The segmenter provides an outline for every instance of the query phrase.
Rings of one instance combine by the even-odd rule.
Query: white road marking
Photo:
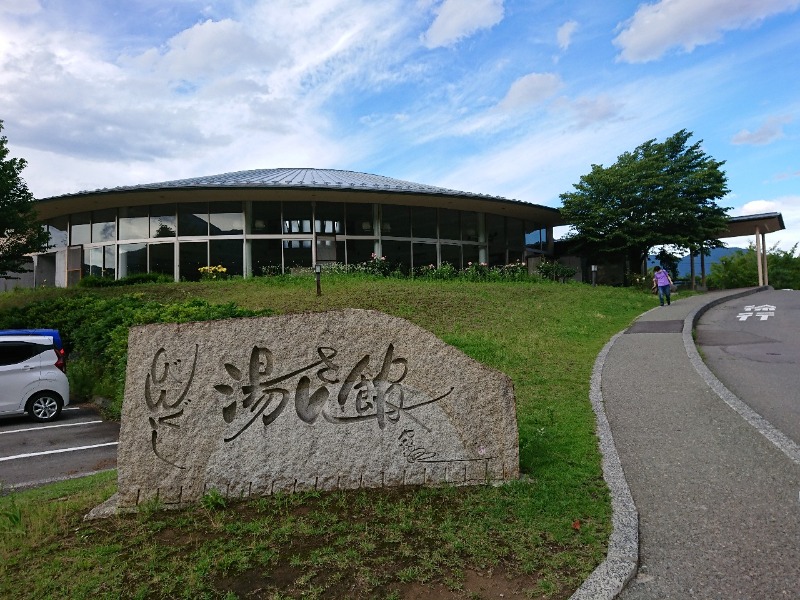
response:
[[[110,442],[106,443],[92,445],[77,447],[31,453],[24,454],[0,458],[0,462],[2,462],[17,459],[41,456],[76,451],[85,450],[116,445],[118,445],[118,442]]]
[[[5,431],[0,431],[0,435],[7,434],[25,432],[43,430],[54,428],[69,427],[102,423],[102,420],[95,420],[95,421],[72,423],[34,427]]]

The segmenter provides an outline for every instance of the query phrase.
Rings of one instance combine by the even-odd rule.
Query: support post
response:
[[[761,286],[765,285],[764,282],[763,264],[762,251],[762,242],[761,233],[758,227],[756,227],[755,232],[755,239],[757,264],[758,276],[758,285]]]
[[[768,264],[768,255],[765,236],[766,232],[761,233],[762,239],[762,243],[761,241],[763,261],[764,285],[769,285]]]

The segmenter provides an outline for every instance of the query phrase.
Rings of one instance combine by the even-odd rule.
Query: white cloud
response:
[[[786,116],[773,116],[766,120],[761,127],[752,132],[746,129],[742,130],[733,136],[731,143],[737,145],[745,144],[756,145],[763,145],[768,144],[784,137],[783,126],[791,122],[793,118]]]
[[[743,216],[774,212],[780,212],[782,204],[780,200],[755,200],[745,204],[737,211]]]
[[[574,111],[577,118],[576,126],[580,128],[600,124],[609,121],[621,118],[624,107],[624,103],[615,99],[606,93],[595,97],[583,97],[579,98],[570,104],[570,108]]]
[[[0,0],[0,14],[4,13],[14,15],[31,15],[41,11],[41,6],[38,0]]]
[[[84,174],[94,170],[98,186],[126,183],[118,165],[125,164],[124,172],[166,179],[196,175],[206,162],[209,172],[291,164],[309,166],[340,164],[342,156],[359,157],[358,149],[345,150],[332,133],[328,113],[319,109],[335,93],[369,87],[403,69],[407,48],[418,47],[411,35],[404,47],[400,31],[414,29],[413,20],[399,18],[400,3],[390,0],[378,3],[343,0],[320,0],[302,4],[289,0],[274,0],[256,5],[235,19],[201,20],[150,48],[134,54],[114,50],[115,42],[68,29],[32,23],[22,27],[0,22],[0,115],[6,118],[6,133],[20,155],[27,157],[39,183],[30,188],[37,195],[97,187],[85,184]],[[43,169],[33,169],[33,158],[43,161]],[[82,169],[77,162],[89,159]],[[187,173],[182,172],[191,164],[196,165]]]
[[[800,177],[800,170],[795,171],[791,171],[778,174],[774,178],[775,181],[781,181],[795,178]]]
[[[661,0],[655,3],[641,5],[633,17],[622,26],[622,32],[612,41],[621,51],[618,59],[625,62],[638,63],[656,60],[672,48],[681,47],[687,52],[691,52],[695,47],[711,43],[720,39],[725,32],[753,25],[769,17],[797,9],[800,4],[800,0]]]
[[[429,48],[434,48],[444,46],[450,46],[481,29],[489,29],[501,21],[504,15],[503,0],[443,0],[438,9],[436,18],[422,38],[424,45]]]
[[[562,51],[566,51],[571,44],[572,37],[578,26],[578,22],[571,20],[563,24],[557,31],[557,41]]]
[[[266,70],[275,65],[281,53],[269,40],[260,41],[252,37],[242,24],[227,19],[215,22],[208,20],[183,31],[168,40],[165,52],[154,48],[131,61],[140,67],[149,67],[157,74],[165,76],[170,79],[196,80],[253,69]]]
[[[551,73],[531,73],[514,81],[506,95],[499,103],[497,108],[502,111],[515,111],[535,107],[556,94],[563,86],[563,82],[557,74]]]

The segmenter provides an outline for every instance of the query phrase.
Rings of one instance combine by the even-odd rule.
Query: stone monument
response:
[[[95,510],[97,516],[131,509],[156,497],[163,505],[181,505],[196,501],[213,488],[226,497],[244,497],[305,490],[329,490],[408,485],[459,485],[493,483],[518,478],[519,448],[513,384],[508,377],[477,362],[425,330],[405,320],[374,311],[351,310],[177,324],[158,324],[134,327],[130,330],[127,372],[118,457],[118,494]]]

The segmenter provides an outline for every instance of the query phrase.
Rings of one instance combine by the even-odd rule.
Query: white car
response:
[[[23,331],[0,331],[0,416],[9,416],[27,413],[32,419],[42,422],[56,419],[64,406],[69,404],[69,385],[65,370],[64,352],[58,332],[50,330],[27,330]]]

